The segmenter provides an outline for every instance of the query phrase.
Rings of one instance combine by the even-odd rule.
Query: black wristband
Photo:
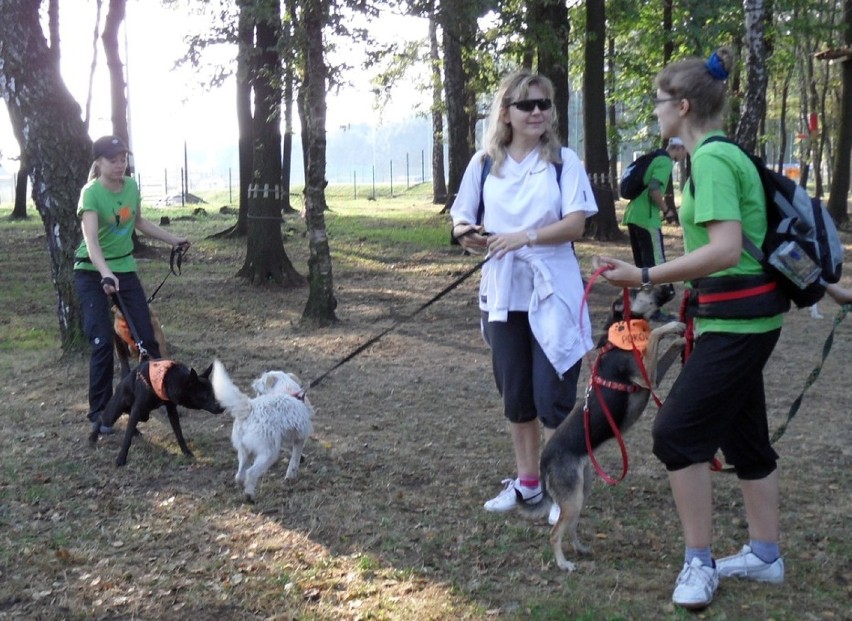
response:
[[[111,286],[114,288],[116,287],[116,283],[114,279],[109,277],[106,277],[101,280],[101,285],[104,286]]]

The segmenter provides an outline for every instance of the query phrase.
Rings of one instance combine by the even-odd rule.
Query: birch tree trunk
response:
[[[747,50],[746,66],[747,72],[747,85],[741,114],[736,133],[736,141],[750,152],[756,153],[758,131],[766,109],[766,91],[768,83],[767,60],[767,50],[765,36],[765,0],[743,0],[745,19],[745,42]]]
[[[303,106],[306,119],[305,153],[307,159],[305,193],[306,216],[310,251],[308,280],[310,289],[309,297],[301,318],[320,326],[328,325],[337,321],[335,313],[337,302],[334,295],[332,267],[328,237],[324,217],[327,206],[324,192],[326,185],[326,121],[327,105],[326,98],[328,75],[323,42],[323,30],[327,21],[328,9],[327,0],[307,0],[303,5],[303,27],[305,39],[305,57],[306,63]]]
[[[80,225],[75,213],[80,189],[86,181],[89,166],[91,143],[81,119],[81,109],[64,84],[59,71],[59,55],[48,47],[39,19],[39,3],[28,0],[0,0],[0,96],[6,101],[11,122],[17,135],[23,136],[22,157],[28,163],[32,185],[32,197],[43,222],[50,259],[52,281],[57,293],[57,313],[63,352],[82,348],[85,344],[81,326],[81,313],[74,288],[73,256],[81,237]]]

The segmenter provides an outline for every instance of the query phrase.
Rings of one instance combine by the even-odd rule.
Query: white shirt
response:
[[[489,321],[505,321],[508,311],[527,311],[534,335],[560,376],[593,347],[588,309],[581,310],[583,287],[579,266],[570,243],[557,246],[538,246],[516,250],[501,259],[492,259],[483,265],[480,287],[480,309],[489,313]],[[561,182],[557,185],[555,165],[540,160],[538,148],[516,163],[508,154],[501,167],[500,177],[489,174],[483,187],[485,208],[483,222],[486,232],[502,233],[539,228],[552,224],[568,214],[582,210],[588,218],[598,211],[587,175],[576,154],[571,149],[563,148],[561,154],[563,161]],[[461,222],[475,223],[479,204],[484,151],[478,151],[468,165],[451,211],[454,225]]]

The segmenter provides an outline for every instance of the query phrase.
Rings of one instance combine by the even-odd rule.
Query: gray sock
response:
[[[711,548],[709,547],[696,548],[686,547],[684,556],[686,564],[690,564],[693,559],[697,558],[701,560],[702,564],[708,567],[713,567],[714,563],[712,559]]]
[[[749,543],[752,553],[766,563],[774,563],[780,556],[780,550],[778,542],[774,542],[751,540]]]

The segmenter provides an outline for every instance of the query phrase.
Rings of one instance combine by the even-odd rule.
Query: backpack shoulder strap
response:
[[[762,182],[762,177],[759,165],[754,156],[745,149],[738,143],[724,136],[710,136],[703,144],[714,142],[723,142],[735,145],[745,154],[755,167]],[[763,262],[765,258],[764,252],[743,233],[742,236],[742,244],[745,251],[759,262]],[[690,175],[689,183],[691,194],[695,197],[695,187],[693,178]]]
[[[483,223],[485,206],[484,203],[484,186],[488,175],[493,165],[493,161],[491,157],[485,154],[482,159],[483,165],[480,183],[480,196],[475,225],[480,225]]]

